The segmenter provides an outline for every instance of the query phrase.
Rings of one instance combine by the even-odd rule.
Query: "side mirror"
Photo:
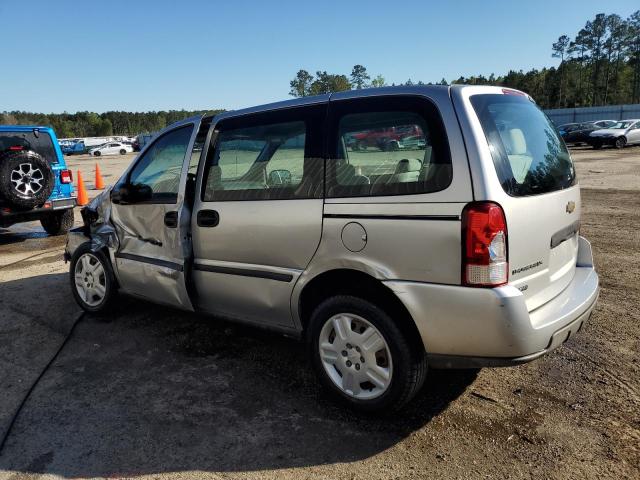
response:
[[[118,188],[113,190],[111,194],[111,201],[116,204],[133,204],[143,202],[151,199],[153,193],[151,187],[145,184],[133,184],[127,183],[119,186]]]
[[[271,187],[286,186],[291,184],[292,176],[290,170],[281,169],[277,170],[270,171],[268,175],[267,184]]]

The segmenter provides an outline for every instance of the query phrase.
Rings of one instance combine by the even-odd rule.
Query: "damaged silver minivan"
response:
[[[552,351],[581,329],[595,306],[599,289],[589,242],[580,236],[580,193],[570,155],[555,129],[531,98],[522,92],[496,87],[460,86],[423,86],[361,90],[295,100],[211,116],[192,118],[166,128],[139,155],[116,184],[83,209],[84,227],[70,232],[66,249],[73,293],[80,306],[90,312],[106,310],[120,292],[167,305],[269,328],[304,339],[320,382],[338,398],[362,410],[396,409],[411,399],[422,386],[427,369],[518,365]]]

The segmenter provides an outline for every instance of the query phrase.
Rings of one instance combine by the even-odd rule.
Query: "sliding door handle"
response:
[[[218,212],[214,210],[200,210],[197,214],[197,225],[201,227],[215,227],[219,224],[220,218]]]
[[[164,223],[166,227],[171,228],[177,228],[178,224],[178,212],[176,211],[170,211],[165,214],[164,219]]]

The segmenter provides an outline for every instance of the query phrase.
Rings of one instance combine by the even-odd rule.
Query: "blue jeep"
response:
[[[67,169],[65,161],[54,132],[50,127],[5,125],[0,127],[0,227],[6,227],[18,223],[39,220],[45,231],[51,235],[63,235],[73,226],[74,217],[73,210],[76,204],[72,182],[72,172]]]

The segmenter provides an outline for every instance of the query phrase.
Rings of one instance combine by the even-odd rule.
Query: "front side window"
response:
[[[153,193],[151,202],[168,203],[175,203],[177,199],[183,162],[187,151],[194,125],[188,125],[166,133],[160,137],[149,147],[133,169],[130,175],[129,182],[133,184],[141,184],[149,186]]]
[[[310,123],[303,118],[293,121],[279,121],[277,117],[265,117],[263,122],[248,121],[244,122],[232,119],[231,125],[223,123],[216,128],[219,132],[215,147],[210,149],[208,154],[203,196],[203,201],[260,200],[274,200],[300,198],[316,198],[321,196],[323,161],[313,155],[309,137]]]
[[[471,97],[470,100],[479,119],[488,142],[496,170],[503,188],[509,195],[516,196],[536,195],[567,188],[575,184],[575,174],[574,167],[567,149],[550,120],[535,104],[526,97],[517,95],[491,94],[479,94]]]
[[[450,156],[444,128],[437,112],[430,102],[416,98],[379,98],[356,101],[351,104],[337,105],[333,133],[332,154],[327,171],[327,197],[375,196],[428,193],[444,190],[450,183],[452,176]]]

